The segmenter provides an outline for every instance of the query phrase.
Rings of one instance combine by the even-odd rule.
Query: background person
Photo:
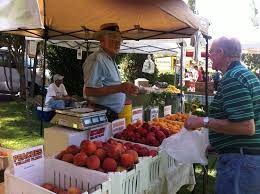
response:
[[[216,70],[216,71],[212,78],[214,83],[214,90],[217,91],[218,87],[218,85],[220,81],[222,78],[222,73],[218,70]]]
[[[240,61],[241,55],[241,45],[238,40],[222,37],[213,41],[210,51],[210,59],[213,61],[212,68],[216,70],[221,70],[224,74],[222,80],[220,81],[218,90],[209,108],[209,114],[210,118],[206,117],[205,118],[192,116],[186,120],[184,125],[188,129],[194,129],[202,127],[210,128],[209,136],[210,142],[213,147],[219,154],[217,164],[216,194],[260,194],[260,135],[260,81],[252,72],[242,65]]]
[[[53,83],[50,84],[47,90],[47,92],[45,102],[45,106],[46,106],[53,109],[63,109],[66,107],[70,106],[72,101],[73,101],[73,98],[69,96],[63,83],[63,78],[65,77],[58,74],[55,74],[53,77]]]
[[[93,103],[98,107],[103,108],[107,110],[107,116],[110,121],[114,120],[118,118],[118,113],[120,113],[124,107],[126,96],[125,94],[138,94],[138,87],[131,83],[127,82],[122,83],[119,71],[115,59],[116,54],[118,54],[122,40],[118,25],[115,23],[109,23],[101,25],[100,30],[95,34],[95,38],[100,41],[100,49],[88,56],[83,65],[84,81],[84,93],[87,100]]]

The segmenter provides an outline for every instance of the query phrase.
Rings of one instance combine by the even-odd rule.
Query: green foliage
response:
[[[244,62],[248,67],[250,69],[254,72],[257,70],[257,67],[259,70],[260,66],[260,54],[243,54],[242,57],[242,59]]]
[[[77,58],[76,51],[77,50],[60,47],[49,45],[47,51],[48,69],[50,70],[52,75],[56,74],[57,73],[63,75],[64,75],[64,84],[70,96],[71,95],[77,95],[82,96],[83,80],[82,64],[84,63],[84,60],[78,60]],[[83,53],[83,59],[87,58],[86,57],[86,53]]]
[[[200,99],[196,98],[191,101],[193,102],[185,102],[185,112],[187,113],[191,112],[193,115],[202,116],[206,116],[206,114],[204,110],[203,111],[203,106],[199,100]]]
[[[147,58],[147,55],[145,54],[137,54],[133,53],[135,54],[121,54],[118,56],[117,57],[117,65],[118,63],[120,65],[120,69],[121,75],[123,81],[129,81],[133,82],[135,79],[140,78],[144,78],[148,79],[150,84],[154,84],[157,80],[158,74],[158,70],[155,66],[155,73],[153,74],[143,73],[142,71],[142,67],[144,62]]]
[[[159,74],[158,79],[159,82],[167,82],[168,84],[175,85],[175,76],[176,76],[178,75],[175,75],[171,73],[161,73],[163,74]],[[177,77],[176,77],[176,81],[177,81]]]

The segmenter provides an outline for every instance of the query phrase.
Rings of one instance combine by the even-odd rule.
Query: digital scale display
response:
[[[91,127],[107,122],[107,120],[106,115],[94,115],[92,116],[86,117],[82,119],[83,123],[85,128]]]
[[[106,121],[106,116],[100,116],[99,118],[101,122]]]
[[[97,117],[92,117],[91,119],[93,123],[98,123],[99,122],[99,118]]]
[[[92,122],[90,118],[86,118],[88,119],[84,119],[84,124],[86,125],[90,125]]]

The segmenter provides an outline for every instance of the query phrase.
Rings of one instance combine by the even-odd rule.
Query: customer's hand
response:
[[[132,83],[130,82],[125,82],[120,85],[121,89],[121,91],[127,94],[133,95],[137,95],[139,91],[139,88]]]
[[[204,126],[203,119],[203,117],[200,117],[192,115],[193,116],[188,117],[186,121],[184,123],[184,127],[189,130],[195,130],[200,128]]]

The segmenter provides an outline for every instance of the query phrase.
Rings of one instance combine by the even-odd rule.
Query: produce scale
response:
[[[82,108],[75,108],[63,110],[56,110],[56,115],[52,118],[51,123],[59,125],[76,129],[81,130],[87,130],[101,125],[107,122],[108,122],[106,115],[106,110],[102,110],[97,108],[90,107],[92,108],[86,107]]]

